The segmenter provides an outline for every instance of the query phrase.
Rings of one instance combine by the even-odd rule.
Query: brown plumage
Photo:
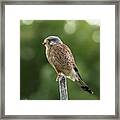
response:
[[[53,65],[54,65],[55,68],[57,73],[62,73],[66,75],[67,76],[71,75],[70,74],[70,70],[71,71],[75,62],[74,63],[74,59],[71,53],[71,52],[68,47],[64,44],[55,44],[55,45],[51,47],[48,51],[48,61]]]
[[[93,93],[89,88],[83,81],[80,75],[74,60],[74,58],[72,54],[70,49],[69,49],[67,45],[63,44],[59,37],[55,36],[50,36],[45,39],[43,44],[45,45],[46,49],[46,55],[49,62],[54,68],[58,75],[62,73],[63,74],[67,76],[69,78],[74,81],[78,81],[79,82],[82,89],[92,94]]]

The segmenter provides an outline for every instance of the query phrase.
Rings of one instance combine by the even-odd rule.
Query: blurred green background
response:
[[[63,20],[21,20],[20,23],[20,99],[23,100],[59,100],[59,95],[58,82],[56,82],[56,74],[54,70],[50,65],[47,60],[45,54],[45,48],[42,44],[43,40],[48,36],[51,35],[55,35],[60,37],[63,42],[69,46],[72,52],[75,59],[77,65],[79,69],[80,73],[84,80],[94,92],[94,95],[90,95],[89,93],[82,91],[80,89],[76,83],[70,80],[68,80],[68,89],[69,99],[72,100],[99,100],[100,98],[100,25],[95,21],[78,20],[74,21],[68,20],[69,21]]]

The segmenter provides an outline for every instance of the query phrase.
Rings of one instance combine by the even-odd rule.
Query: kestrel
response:
[[[81,75],[79,73],[77,66],[76,66],[74,58],[71,51],[68,46],[63,43],[59,37],[55,36],[50,36],[46,38],[43,43],[46,49],[46,56],[49,62],[53,67],[57,73],[57,75],[63,74],[68,78],[74,81],[78,81],[80,83],[80,87],[85,91],[89,92],[89,93],[93,94],[93,93],[89,87],[85,83],[82,79]]]

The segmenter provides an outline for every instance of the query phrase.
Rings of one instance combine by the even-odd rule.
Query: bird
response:
[[[44,39],[43,44],[45,46],[46,52],[46,56],[48,61],[52,66],[55,70],[58,76],[61,74],[64,74],[65,76],[73,81],[77,81],[79,83],[82,90],[87,92],[91,94],[93,94],[93,92],[83,80],[79,72],[78,68],[76,64],[72,53],[70,49],[67,45],[63,43],[61,39],[57,36],[49,36]]]

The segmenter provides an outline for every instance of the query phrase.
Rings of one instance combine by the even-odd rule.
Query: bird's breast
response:
[[[46,56],[49,62],[57,71],[57,72],[61,72],[65,74],[65,75],[69,75],[70,71],[71,73],[72,66],[74,63],[74,62],[71,52],[68,50],[70,49],[68,49],[63,45],[56,45],[54,46],[50,47],[52,48],[47,48],[46,51]]]
[[[46,56],[49,63],[53,66],[54,56],[51,50],[51,48],[46,48]]]

